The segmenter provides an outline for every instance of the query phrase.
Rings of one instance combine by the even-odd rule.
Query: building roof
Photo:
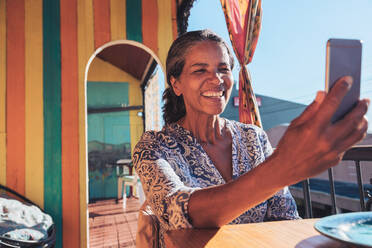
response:
[[[259,94],[256,94],[259,103],[259,110],[264,130],[269,130],[269,129],[278,125],[290,123],[296,117],[301,114],[306,107],[306,105],[280,99]],[[234,86],[233,88],[230,99],[224,111],[221,115],[223,117],[234,120],[239,120],[239,113],[238,106],[234,106],[234,97],[238,97],[238,91]]]

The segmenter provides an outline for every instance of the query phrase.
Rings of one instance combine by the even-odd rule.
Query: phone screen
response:
[[[362,40],[340,39],[330,39],[327,43],[326,70],[326,91],[328,92],[333,86],[337,79],[341,78],[339,77],[350,75],[353,79],[353,83],[351,88],[347,94],[343,99],[338,109],[332,118],[333,123],[342,118],[355,106],[360,96],[361,61],[362,51]]]

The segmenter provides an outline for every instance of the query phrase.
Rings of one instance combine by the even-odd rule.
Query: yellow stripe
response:
[[[158,56],[162,64],[163,68],[165,68],[166,57],[167,55],[168,50],[170,47],[173,40],[172,25],[172,5],[171,0],[157,0],[158,4],[158,15],[159,19],[158,26],[158,39],[159,51]]]
[[[111,0],[110,5],[110,11],[111,31],[111,40],[115,40],[126,39],[126,0]]]
[[[78,0],[78,54],[79,76],[79,156],[80,198],[80,228],[81,242],[80,247],[87,247],[87,242],[88,236],[87,229],[88,225],[87,208],[87,172],[86,149],[86,138],[85,134],[86,130],[85,120],[86,122],[85,109],[85,84],[84,80],[85,74],[85,68],[90,57],[94,53],[93,10],[93,0]]]
[[[140,111],[138,110],[133,110],[129,112],[130,124],[131,149],[131,154],[133,154],[133,151],[135,146],[139,140],[144,130],[143,129],[143,121],[142,117],[140,117],[136,114]],[[140,86],[140,81],[128,80],[129,83],[130,81],[129,88],[129,105],[133,106],[138,105],[142,105],[143,103],[142,98],[142,94]]]
[[[0,0],[0,184],[6,185],[6,10],[5,6],[6,2],[5,0]]]
[[[42,40],[43,36],[42,23],[42,0],[35,0],[31,1],[25,1],[25,37],[26,41],[25,46],[25,154],[25,192],[27,197],[31,199],[40,206],[44,206],[44,154],[43,97],[43,45]]]
[[[133,151],[135,146],[141,137],[144,131],[143,128],[143,121],[142,117],[140,117],[136,114],[140,111],[138,110],[133,110],[129,112],[130,122],[130,126],[131,144],[131,154],[133,154]]]

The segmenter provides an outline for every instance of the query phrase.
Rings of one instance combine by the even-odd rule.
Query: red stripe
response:
[[[157,41],[158,35],[158,11],[157,0],[142,0],[142,15],[143,21],[142,19],[143,44],[150,48],[155,54],[158,54],[158,39]]]
[[[6,118],[7,132],[7,185],[21,194],[25,195],[25,7],[24,0],[8,0],[6,3],[6,32],[7,40],[6,44],[7,49],[6,72],[6,108],[7,114]]]
[[[61,95],[62,99],[61,108],[62,128],[61,126],[62,138],[62,202],[63,224],[63,243],[64,247],[80,247],[80,234],[79,175],[79,155],[78,108],[79,104],[78,97],[78,68],[77,35],[77,0],[64,0],[60,1],[61,25]]]
[[[94,16],[94,29],[95,49],[96,49],[111,40],[110,18],[110,0],[93,0]]]

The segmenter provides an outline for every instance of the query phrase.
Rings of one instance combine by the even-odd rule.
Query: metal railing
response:
[[[360,207],[360,211],[366,211],[371,209],[372,203],[372,192],[366,191],[364,188],[362,180],[361,161],[372,161],[372,146],[355,146],[348,150],[344,155],[342,161],[354,161],[355,165],[359,193]],[[305,203],[305,218],[311,218],[313,217],[311,197],[310,188],[310,182],[308,178],[302,182],[303,195]],[[336,214],[338,213],[336,201],[335,186],[333,172],[333,168],[328,169],[328,173],[330,188],[330,194],[332,209],[332,214]],[[367,201],[364,199],[367,198]]]

